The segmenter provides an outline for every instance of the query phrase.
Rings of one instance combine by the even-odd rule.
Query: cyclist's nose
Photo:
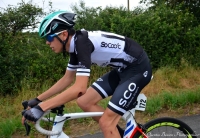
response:
[[[50,42],[46,40],[46,44],[49,45],[50,45]]]

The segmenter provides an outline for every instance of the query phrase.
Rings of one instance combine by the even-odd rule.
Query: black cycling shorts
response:
[[[103,98],[105,98],[109,96],[112,96],[108,104],[108,108],[117,113],[120,115],[122,115],[127,111],[133,108],[139,94],[144,87],[150,82],[152,75],[152,71],[149,59],[145,52],[144,52],[141,58],[137,61],[127,67],[122,71],[118,71],[117,69],[114,69],[106,74],[100,78],[98,78],[96,82],[93,83],[91,87],[95,89],[102,97]]]

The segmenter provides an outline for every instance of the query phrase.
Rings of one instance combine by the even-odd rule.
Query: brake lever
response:
[[[30,136],[29,135],[31,129],[31,127],[26,121],[25,119],[24,125],[26,130],[26,136]]]
[[[24,110],[27,109],[28,105],[28,101],[23,101],[22,104],[24,108]]]
[[[26,136],[28,136],[30,132],[31,128],[32,127],[28,124],[26,120],[25,119],[24,124],[26,132]],[[24,108],[24,109],[21,114],[22,114],[22,117],[26,111],[26,110],[28,106],[28,101],[24,101],[23,103],[22,101],[22,104]]]

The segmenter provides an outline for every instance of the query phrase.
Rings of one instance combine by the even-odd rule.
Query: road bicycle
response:
[[[145,111],[147,101],[147,97],[143,94],[141,93],[138,97],[134,108],[126,112],[122,117],[122,119],[126,121],[126,129],[125,127],[123,138],[171,138],[169,137],[178,138],[197,138],[197,137],[192,129],[185,123],[177,119],[169,117],[163,117],[155,119],[150,121],[145,124],[141,124],[136,121],[135,118],[135,111]],[[50,136],[50,138],[70,138],[63,130],[63,126],[64,124],[67,120],[92,117],[98,116],[102,116],[103,112],[91,112],[69,113],[64,113],[64,105],[58,107],[48,111],[36,122],[35,126],[36,130],[45,135]],[[53,123],[51,131],[46,129],[42,128],[40,124],[41,120],[48,121],[52,122]],[[30,130],[30,125],[28,125],[25,121],[26,132],[27,130],[27,135],[29,134]],[[47,117],[47,115],[51,112],[57,114],[53,117]],[[26,109],[27,108],[28,102],[26,101],[21,104],[25,107],[23,108]]]

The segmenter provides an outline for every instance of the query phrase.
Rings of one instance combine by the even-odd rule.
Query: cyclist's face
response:
[[[52,50],[56,53],[58,53],[62,52],[63,48],[63,47],[62,43],[55,37],[59,37],[62,41],[66,39],[66,36],[69,34],[65,31],[60,31],[62,32],[59,32],[55,34],[50,35],[46,37],[46,44],[48,44]]]

